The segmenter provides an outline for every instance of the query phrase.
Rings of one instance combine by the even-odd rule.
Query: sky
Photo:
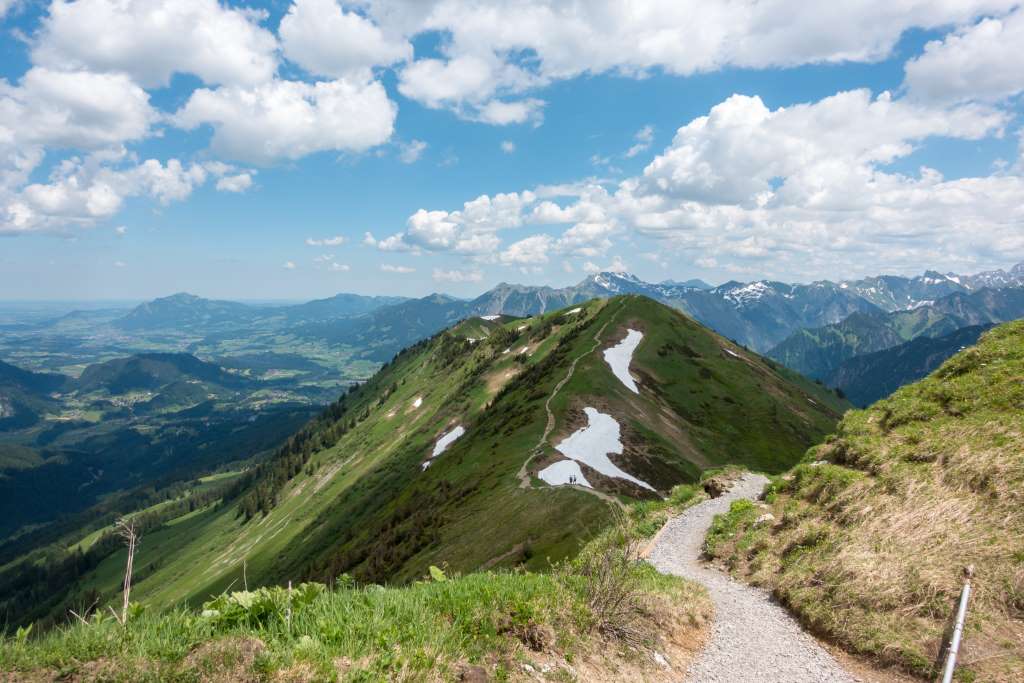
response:
[[[884,0],[814,6],[793,0],[702,2],[686,0],[491,0],[279,0],[245,3],[210,0],[0,0],[0,299],[144,299],[186,290],[206,297],[295,301],[346,292],[421,296],[438,290],[468,297],[502,281],[564,286],[600,270],[627,270],[646,280],[834,280],[886,273],[913,275],[928,269],[970,273],[1024,262],[1024,49],[1024,8],[1010,0]]]

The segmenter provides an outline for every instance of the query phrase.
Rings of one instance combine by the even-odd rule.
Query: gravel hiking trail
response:
[[[849,673],[811,636],[804,631],[796,620],[764,590],[740,583],[702,561],[704,540],[714,515],[727,512],[732,502],[742,498],[757,499],[768,480],[762,475],[746,474],[734,483],[730,491],[693,507],[668,522],[660,533],[648,559],[659,571],[699,582],[707,588],[715,606],[715,615],[710,638],[705,648],[692,662],[684,680],[693,683],[738,683],[742,682],[775,683],[853,683],[860,680]]]

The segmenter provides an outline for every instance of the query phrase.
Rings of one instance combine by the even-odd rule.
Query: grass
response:
[[[957,604],[966,565],[974,566],[973,592],[958,673],[960,680],[1024,681],[1024,321],[993,328],[977,345],[954,356],[929,377],[864,410],[848,413],[834,436],[808,452],[804,462],[772,483],[767,496],[768,510],[739,503],[715,523],[707,550],[739,573],[769,588],[811,627],[848,648],[923,677],[934,677],[942,644]],[[754,523],[767,510],[775,516],[773,523]]]
[[[77,680],[142,681],[248,680],[451,680],[477,666],[492,680],[523,678],[523,664],[540,657],[567,676],[569,663],[584,659],[613,660],[617,669],[625,660],[644,668],[654,652],[669,652],[670,641],[684,639],[692,651],[709,614],[707,595],[695,584],[658,574],[647,564],[634,562],[631,525],[622,525],[600,536],[573,562],[563,563],[552,573],[485,572],[450,578],[435,567],[428,578],[401,588],[355,587],[341,580],[332,591],[296,587],[290,604],[284,588],[221,597],[201,611],[182,608],[161,612],[137,608],[125,628],[100,613],[87,624],[76,623],[37,637],[13,637],[0,642],[0,669],[10,681],[66,678]]]

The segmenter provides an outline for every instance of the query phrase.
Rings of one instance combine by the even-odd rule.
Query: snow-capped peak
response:
[[[621,292],[623,283],[628,283],[633,285],[640,284],[644,284],[640,279],[630,273],[622,272],[618,272],[605,271],[592,275],[590,280],[596,285],[611,292]]]
[[[748,283],[733,287],[725,291],[724,298],[728,300],[737,306],[741,306],[750,302],[759,300],[768,294],[772,293],[772,289],[766,281],[755,281]]]

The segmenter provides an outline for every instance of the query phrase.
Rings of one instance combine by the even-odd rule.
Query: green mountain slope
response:
[[[349,393],[297,434],[273,458],[248,473],[220,504],[210,505],[146,535],[135,564],[144,568],[135,588],[138,599],[157,606],[199,600],[242,581],[250,585],[308,579],[331,581],[345,572],[361,582],[404,582],[422,575],[429,565],[446,565],[456,571],[522,565],[536,570],[573,553],[608,522],[616,500],[661,497],[675,484],[695,481],[704,469],[734,463],[775,473],[792,465],[809,445],[831,430],[847,405],[828,391],[729,342],[671,308],[642,297],[632,296],[596,301],[529,319],[470,319],[399,354],[366,384]],[[622,453],[608,456],[625,477],[582,462],[579,470],[592,487],[547,485],[538,475],[564,457],[554,448],[587,425],[586,407],[595,409],[619,425]],[[109,598],[117,589],[124,553],[114,553],[73,588],[78,599],[94,590]],[[624,340],[629,329],[644,334],[628,368],[639,388],[636,394],[614,375],[602,352]],[[432,459],[439,440],[461,426],[465,433]]]
[[[952,357],[928,378],[905,387],[866,410],[847,412],[835,435],[808,452],[805,462],[775,482],[767,495],[770,510],[739,504],[713,529],[708,544],[711,552],[756,582],[767,586],[808,624],[843,645],[933,679],[941,643],[955,613],[965,567],[972,564],[976,572],[957,680],[1024,681],[1024,414],[1024,320],[990,329],[977,345]],[[775,516],[764,524],[765,511]]]

